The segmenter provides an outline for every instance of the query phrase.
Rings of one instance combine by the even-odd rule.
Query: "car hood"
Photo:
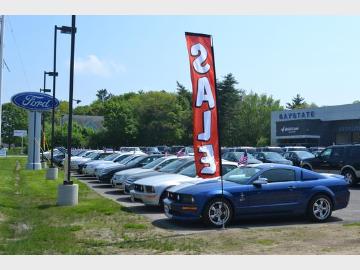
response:
[[[80,159],[72,160],[70,161],[74,163],[79,163],[86,162],[92,160],[89,158],[78,158]]]
[[[269,161],[273,163],[284,164],[290,164],[290,161],[286,159],[268,159]]]
[[[162,175],[158,175],[149,177],[136,181],[136,184],[145,185],[152,185],[152,186],[161,184],[165,182],[171,182],[176,181],[174,182],[181,181],[192,181],[195,179],[184,175],[176,174],[160,174]]]
[[[93,163],[93,161],[90,165],[94,167],[104,166],[111,165],[119,165],[121,164],[110,161],[97,161],[99,162],[94,163],[96,162]]]
[[[125,165],[117,163],[112,162],[110,163],[99,164],[96,168],[97,169],[105,169],[116,168],[120,168],[125,167]]]
[[[201,192],[208,192],[216,190],[221,190],[221,183],[220,179],[201,179],[191,182],[187,183],[176,186],[169,189],[170,192],[173,192],[187,194],[195,194]],[[242,185],[235,183],[227,181],[223,181],[224,187],[224,189],[232,187],[239,187],[244,186],[242,187],[246,188],[246,185]]]
[[[91,166],[104,163],[112,162],[111,161],[99,160],[95,160],[93,161],[89,161],[85,163],[88,165],[93,165]]]
[[[136,174],[145,172],[154,171],[151,169],[135,168],[131,168],[133,169],[129,169],[125,170],[115,173],[115,175],[123,175]]]
[[[145,178],[157,175],[159,175],[166,174],[161,172],[155,171],[148,171],[150,172],[138,173],[129,177],[128,181],[132,182]]]
[[[317,158],[318,157],[314,157],[312,158],[308,158],[302,159],[303,162],[307,162],[310,163],[316,160]]]
[[[263,163],[263,162],[257,159],[248,159],[248,164],[258,164]]]

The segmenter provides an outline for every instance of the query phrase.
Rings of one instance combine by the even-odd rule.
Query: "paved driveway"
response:
[[[189,223],[182,223],[169,220],[163,213],[162,209],[159,207],[153,207],[145,206],[141,203],[137,202],[131,202],[129,196],[124,194],[120,191],[111,187],[111,185],[101,184],[93,177],[86,177],[74,175],[76,177],[82,182],[101,195],[114,201],[134,212],[142,215],[151,220],[153,225],[160,228],[171,230],[184,234],[212,230],[212,228],[206,227],[201,222]],[[310,226],[317,226],[318,224],[309,222],[309,221],[302,217],[277,217],[279,218],[253,219],[245,220],[234,222],[229,229],[236,228],[268,227],[295,226],[301,226],[305,225]],[[359,187],[353,188],[351,189],[350,202],[347,208],[333,212],[332,216],[329,221],[336,223],[342,222],[346,223],[355,222],[360,222],[360,184]]]

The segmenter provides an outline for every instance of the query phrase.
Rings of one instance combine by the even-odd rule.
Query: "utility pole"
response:
[[[0,28],[0,149],[2,145],[1,127],[2,125],[2,102],[1,98],[2,92],[2,78],[3,60],[3,44],[4,26],[4,16],[3,14],[0,18],[1,25]]]

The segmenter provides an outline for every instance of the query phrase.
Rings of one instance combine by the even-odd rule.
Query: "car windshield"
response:
[[[96,157],[100,154],[97,152],[92,152],[90,155],[86,156],[86,157],[91,159]]]
[[[161,157],[161,158],[156,159],[153,161],[142,167],[142,168],[147,169],[151,169],[153,168],[162,162],[166,159],[165,157]]]
[[[193,154],[194,152],[193,147],[185,147],[185,151],[188,153]]]
[[[266,158],[271,159],[283,159],[283,158],[279,153],[273,152],[263,152],[263,154],[264,154]]]
[[[191,177],[195,177],[196,175],[196,169],[195,164],[191,164],[191,165],[183,169],[179,172],[179,174]]]
[[[125,164],[131,166],[136,164],[142,161],[145,157],[146,156],[137,156],[137,157],[133,159],[127,163]]]
[[[308,158],[314,158],[314,155],[312,153],[305,151],[297,151],[295,152],[299,157],[299,158],[303,159]]]
[[[119,154],[118,153],[115,153],[111,154],[104,158],[105,161],[111,161],[115,159],[115,158],[119,156]]]
[[[241,167],[231,171],[223,176],[223,180],[234,182],[240,184],[246,184],[250,178],[251,178],[259,172],[262,171],[258,168],[254,167]]]
[[[233,155],[235,158],[239,160],[244,154],[246,152],[230,152],[232,153],[228,155]],[[249,153],[247,153],[248,159],[255,159],[253,155]]]
[[[77,153],[73,156],[83,156],[85,152],[86,151],[81,151]]]
[[[80,156],[83,157],[88,157],[93,154],[95,153],[93,152],[86,152],[82,155]]]
[[[118,161],[118,163],[123,164],[125,164],[135,158],[139,156],[130,155],[126,157],[120,161]]]
[[[182,166],[190,160],[187,159],[178,159],[173,162],[172,162],[158,171],[163,172],[165,172],[170,173],[176,171],[178,168]]]

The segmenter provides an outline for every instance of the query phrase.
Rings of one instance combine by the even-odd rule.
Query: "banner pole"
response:
[[[221,184],[221,191],[222,199],[224,199],[224,190],[223,179],[222,164],[221,149],[221,145],[220,126],[219,111],[220,107],[220,103],[218,97],[218,92],[216,74],[215,59],[213,42],[213,38],[211,35],[211,46],[213,61],[214,70],[215,90],[215,95],[217,110],[216,109],[217,117],[217,127],[218,137],[219,165],[220,176]],[[223,219],[222,224],[222,228],[225,229],[225,224]]]

